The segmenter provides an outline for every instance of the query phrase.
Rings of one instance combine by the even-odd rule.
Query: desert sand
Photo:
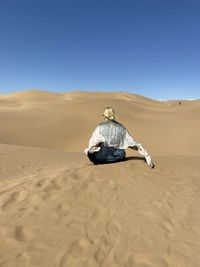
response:
[[[184,101],[179,106],[179,100],[169,101],[157,101],[137,95],[125,93],[76,92],[66,93],[54,93],[30,90],[11,94],[0,94],[0,246],[0,266],[5,267],[200,267],[200,123],[200,100]],[[92,165],[82,151],[87,147],[90,136],[97,124],[103,120],[102,115],[105,106],[113,106],[117,114],[117,120],[124,124],[135,139],[139,141],[149,152],[156,166],[153,170],[149,169],[140,155],[131,150],[127,152],[127,160],[119,163],[103,165]]]

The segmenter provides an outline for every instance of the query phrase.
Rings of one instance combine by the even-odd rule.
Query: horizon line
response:
[[[126,93],[131,95],[135,95],[147,98],[152,100],[159,101],[191,101],[200,100],[200,98],[187,98],[167,99],[153,98],[142,94],[131,92],[127,90],[113,91],[115,90],[101,90],[95,89],[97,90],[85,89],[77,89],[67,90],[59,89],[61,90],[53,89],[39,89],[35,88],[33,89],[29,88],[25,89],[12,89],[8,92],[4,93],[0,93],[0,95],[7,95],[20,92],[29,91],[38,91],[45,92],[62,94],[65,93],[81,92],[90,93]]]

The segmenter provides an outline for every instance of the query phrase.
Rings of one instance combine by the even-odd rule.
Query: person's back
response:
[[[104,146],[108,147],[123,148],[124,139],[125,139],[126,130],[124,126],[116,121],[106,120],[108,121],[103,122],[98,125],[99,129],[99,133],[103,136],[105,140],[104,142]]]

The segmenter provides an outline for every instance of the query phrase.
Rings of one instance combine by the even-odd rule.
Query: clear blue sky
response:
[[[47,0],[0,0],[0,93],[4,93],[27,89],[44,89],[54,91],[88,90],[117,91],[127,91],[158,99],[171,99],[200,98],[200,0],[187,0],[129,0]]]

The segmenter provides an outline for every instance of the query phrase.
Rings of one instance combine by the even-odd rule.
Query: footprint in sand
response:
[[[19,241],[22,242],[27,242],[32,241],[37,237],[38,233],[36,228],[28,226],[17,226],[16,228],[15,226],[14,233],[14,238]]]
[[[37,188],[40,188],[44,186],[46,182],[46,180],[44,179],[42,180],[37,181],[35,185],[36,185]]]
[[[67,216],[68,215],[71,208],[71,206],[69,204],[65,203],[63,204],[59,204],[57,205],[57,209],[56,209],[58,214],[62,216]]]
[[[4,200],[2,207],[3,210],[5,210],[10,207],[12,207],[14,203],[20,202],[24,200],[28,197],[28,192],[25,190],[20,190],[22,191],[17,191],[10,193],[6,200]]]

